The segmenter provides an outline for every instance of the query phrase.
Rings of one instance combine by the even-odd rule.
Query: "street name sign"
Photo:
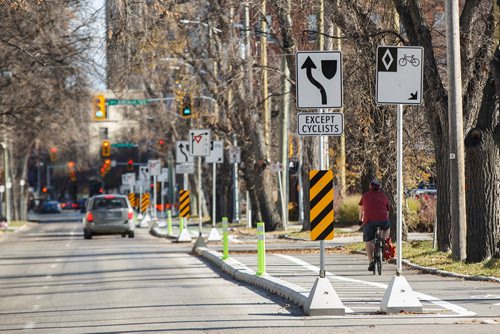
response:
[[[343,113],[298,113],[298,134],[302,136],[319,136],[323,135],[328,136],[338,136],[342,135],[343,131]]]
[[[149,99],[106,99],[106,104],[110,106],[115,105],[145,105],[150,103]]]
[[[177,141],[176,144],[176,163],[194,163],[194,159],[192,155],[190,154],[189,149],[189,142],[187,141]]]
[[[152,176],[157,176],[161,174],[161,161],[159,160],[149,160],[148,163],[148,167],[149,175]]]
[[[189,133],[189,151],[192,156],[208,156],[210,153],[211,131],[207,129],[191,129]]]
[[[194,163],[183,163],[179,164],[176,164],[175,171],[176,174],[193,174],[195,170],[194,165]]]
[[[306,52],[300,51],[296,53],[296,103],[298,109],[323,108],[341,108],[343,104],[343,84],[342,55],[340,51],[308,51]]]
[[[422,103],[423,81],[423,48],[414,46],[378,46],[377,51],[376,78],[376,99],[378,104],[397,104],[418,105]]]
[[[224,159],[223,141],[211,141],[211,146],[210,155],[207,156],[205,161],[208,163],[223,163]]]

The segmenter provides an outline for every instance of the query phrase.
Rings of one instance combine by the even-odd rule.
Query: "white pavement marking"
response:
[[[53,268],[57,267],[57,264],[53,264],[49,267]]]
[[[477,314],[462,307],[448,302],[435,297],[414,291],[418,298],[421,300],[427,301],[439,306],[450,311],[455,312],[459,316],[473,316],[477,315]],[[373,282],[364,281],[335,275],[329,272],[326,272],[326,275],[335,280],[359,283],[385,289],[386,290],[388,286],[385,284]],[[304,261],[299,259],[292,256],[281,254],[273,254],[276,256],[284,258],[288,260],[304,267],[316,273],[319,273],[319,268]]]
[[[40,309],[41,306],[39,305],[33,305],[33,310],[36,310]]]
[[[493,305],[495,306],[500,306],[500,303],[496,303],[496,304]]]
[[[25,323],[24,328],[25,329],[34,329],[36,325],[36,323],[34,322],[27,322],[29,323]]]
[[[48,275],[44,277],[47,279],[51,279],[52,277],[52,275]]]

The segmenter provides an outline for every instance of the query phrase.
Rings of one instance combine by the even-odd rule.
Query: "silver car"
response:
[[[120,234],[124,237],[134,238],[134,233],[135,225],[133,221],[134,213],[127,196],[121,195],[97,195],[88,199],[86,205],[86,212],[83,221],[83,227],[84,239],[92,239],[92,235],[103,234]]]

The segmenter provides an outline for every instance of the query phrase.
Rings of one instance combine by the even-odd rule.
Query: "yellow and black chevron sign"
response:
[[[150,204],[150,197],[149,193],[145,193],[143,194],[142,195],[141,202],[141,206],[140,211],[141,213],[146,212],[146,211]]]
[[[179,207],[179,213],[180,217],[190,218],[190,191],[188,190],[180,190],[179,197],[180,197],[179,202],[180,202]]]
[[[333,171],[329,170],[310,170],[310,212],[311,234],[311,240],[332,240],[334,235],[334,218],[333,201],[334,197],[333,182]]]
[[[136,200],[135,193],[132,193],[132,192],[128,194],[128,198],[130,203],[132,207],[135,207],[136,203],[135,205],[135,198]]]

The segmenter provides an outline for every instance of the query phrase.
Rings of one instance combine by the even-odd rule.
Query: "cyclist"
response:
[[[389,211],[390,207],[389,200],[386,195],[382,191],[380,182],[374,179],[370,183],[370,191],[363,194],[359,204],[360,208],[359,213],[359,220],[362,221],[363,227],[363,239],[369,262],[368,271],[373,271],[375,265],[373,261],[374,247],[373,241],[375,237],[376,227],[380,226],[382,230],[382,237],[385,241],[390,235]]]

